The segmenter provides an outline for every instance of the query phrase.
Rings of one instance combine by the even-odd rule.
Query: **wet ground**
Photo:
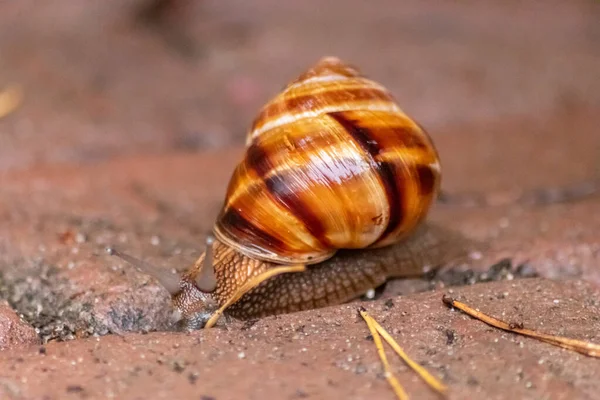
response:
[[[188,334],[166,332],[171,312],[168,295],[156,282],[103,252],[112,243],[163,267],[182,270],[197,257],[219,207],[231,170],[241,155],[244,134],[258,108],[292,78],[323,55],[334,54],[353,63],[392,90],[403,108],[429,130],[443,159],[445,193],[430,219],[490,246],[468,269],[446,270],[423,279],[389,282],[375,302],[362,302],[414,358],[450,386],[452,399],[550,399],[593,398],[599,389],[600,362],[489,327],[442,305],[441,296],[448,292],[487,312],[543,331],[600,343],[600,196],[594,194],[556,203],[556,191],[567,186],[580,195],[600,186],[600,84],[596,71],[600,70],[600,5],[595,1],[557,2],[523,6],[521,2],[457,4],[432,2],[327,3],[307,2],[291,4],[263,0],[256,2],[176,2],[161,13],[143,1],[57,2],[47,5],[27,0],[0,5],[0,88],[19,83],[25,99],[18,109],[0,121],[0,297],[7,301],[0,308],[0,393],[4,399],[150,398],[215,399],[244,398],[393,398],[365,325],[356,313],[358,303],[276,317]],[[396,372],[414,399],[435,397],[399,360],[391,357]]]

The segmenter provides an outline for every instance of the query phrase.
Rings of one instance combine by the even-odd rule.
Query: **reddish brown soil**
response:
[[[46,2],[21,1],[0,4],[0,89],[13,82],[24,87],[24,104],[0,123],[0,297],[7,301],[0,314],[0,380],[0,397],[14,399],[172,398],[191,399],[322,398],[393,399],[365,324],[356,315],[356,303],[186,334],[167,331],[171,315],[168,294],[153,280],[103,253],[105,246],[115,244],[160,266],[182,270],[195,259],[212,224],[233,166],[242,154],[242,138],[258,107],[287,81],[323,55],[334,54],[347,59],[393,90],[404,109],[428,128],[443,158],[445,199],[433,211],[430,219],[489,244],[489,249],[466,270],[446,271],[430,279],[389,282],[378,301],[363,303],[414,358],[450,386],[452,399],[593,399],[600,391],[600,361],[491,328],[443,306],[441,296],[449,291],[476,307],[530,328],[600,343],[600,194],[567,202],[544,204],[552,190],[567,186],[600,187],[600,80],[600,4],[594,1],[550,2],[525,5],[520,2],[369,2],[192,2],[180,0],[160,17],[138,11],[148,1]],[[436,398],[398,359],[389,357],[412,398]],[[478,204],[470,206],[454,200],[467,193],[477,193]],[[503,258],[513,267],[488,269]],[[534,274],[543,278],[514,279]]]

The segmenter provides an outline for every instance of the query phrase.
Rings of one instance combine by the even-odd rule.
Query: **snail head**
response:
[[[141,272],[155,278],[170,294],[175,311],[174,316],[174,321],[179,328],[187,330],[202,329],[210,317],[218,307],[211,294],[218,287],[213,262],[213,248],[214,238],[210,235],[206,241],[206,250],[191,268],[181,275],[173,274],[130,255],[119,251],[112,247],[106,249],[108,254],[119,258],[131,265]]]

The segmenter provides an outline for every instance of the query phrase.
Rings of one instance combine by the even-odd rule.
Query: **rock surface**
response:
[[[357,314],[358,303],[314,311],[267,318],[255,322],[185,334],[162,333],[132,334],[120,337],[114,335],[50,344],[25,351],[7,350],[0,361],[0,370],[4,371],[0,395],[17,398],[115,398],[196,399],[263,398],[296,399],[300,398],[393,399],[394,395],[384,378],[375,347],[365,323]],[[514,334],[496,330],[442,304],[441,297],[447,291],[435,291],[387,301],[381,300],[362,304],[395,338],[409,355],[449,386],[452,399],[541,399],[593,399],[600,389],[600,364],[597,360]],[[578,280],[561,282],[538,279],[496,282],[454,289],[452,295],[480,310],[509,321],[517,321],[532,329],[600,343],[600,292],[589,284]],[[398,378],[413,398],[438,399],[388,348],[388,357]]]
[[[16,347],[39,343],[40,342],[39,337],[35,329],[23,321],[7,303],[0,303],[0,350]]]

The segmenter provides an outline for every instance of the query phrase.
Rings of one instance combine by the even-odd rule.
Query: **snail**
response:
[[[261,109],[247,135],[245,155],[233,172],[222,208],[206,244],[206,249],[195,264],[180,277],[167,274],[125,254],[111,252],[158,278],[171,294],[174,307],[179,311],[182,325],[189,329],[201,329],[213,313],[231,299],[239,288],[255,277],[279,266],[300,266],[300,271],[276,275],[249,289],[224,311],[229,315],[241,319],[256,318],[343,303],[358,297],[390,279],[419,275],[466,254],[469,241],[458,234],[424,221],[439,191],[441,170],[438,153],[426,130],[402,111],[389,91],[380,84],[365,77],[355,68],[334,57],[325,57],[295,79]]]

